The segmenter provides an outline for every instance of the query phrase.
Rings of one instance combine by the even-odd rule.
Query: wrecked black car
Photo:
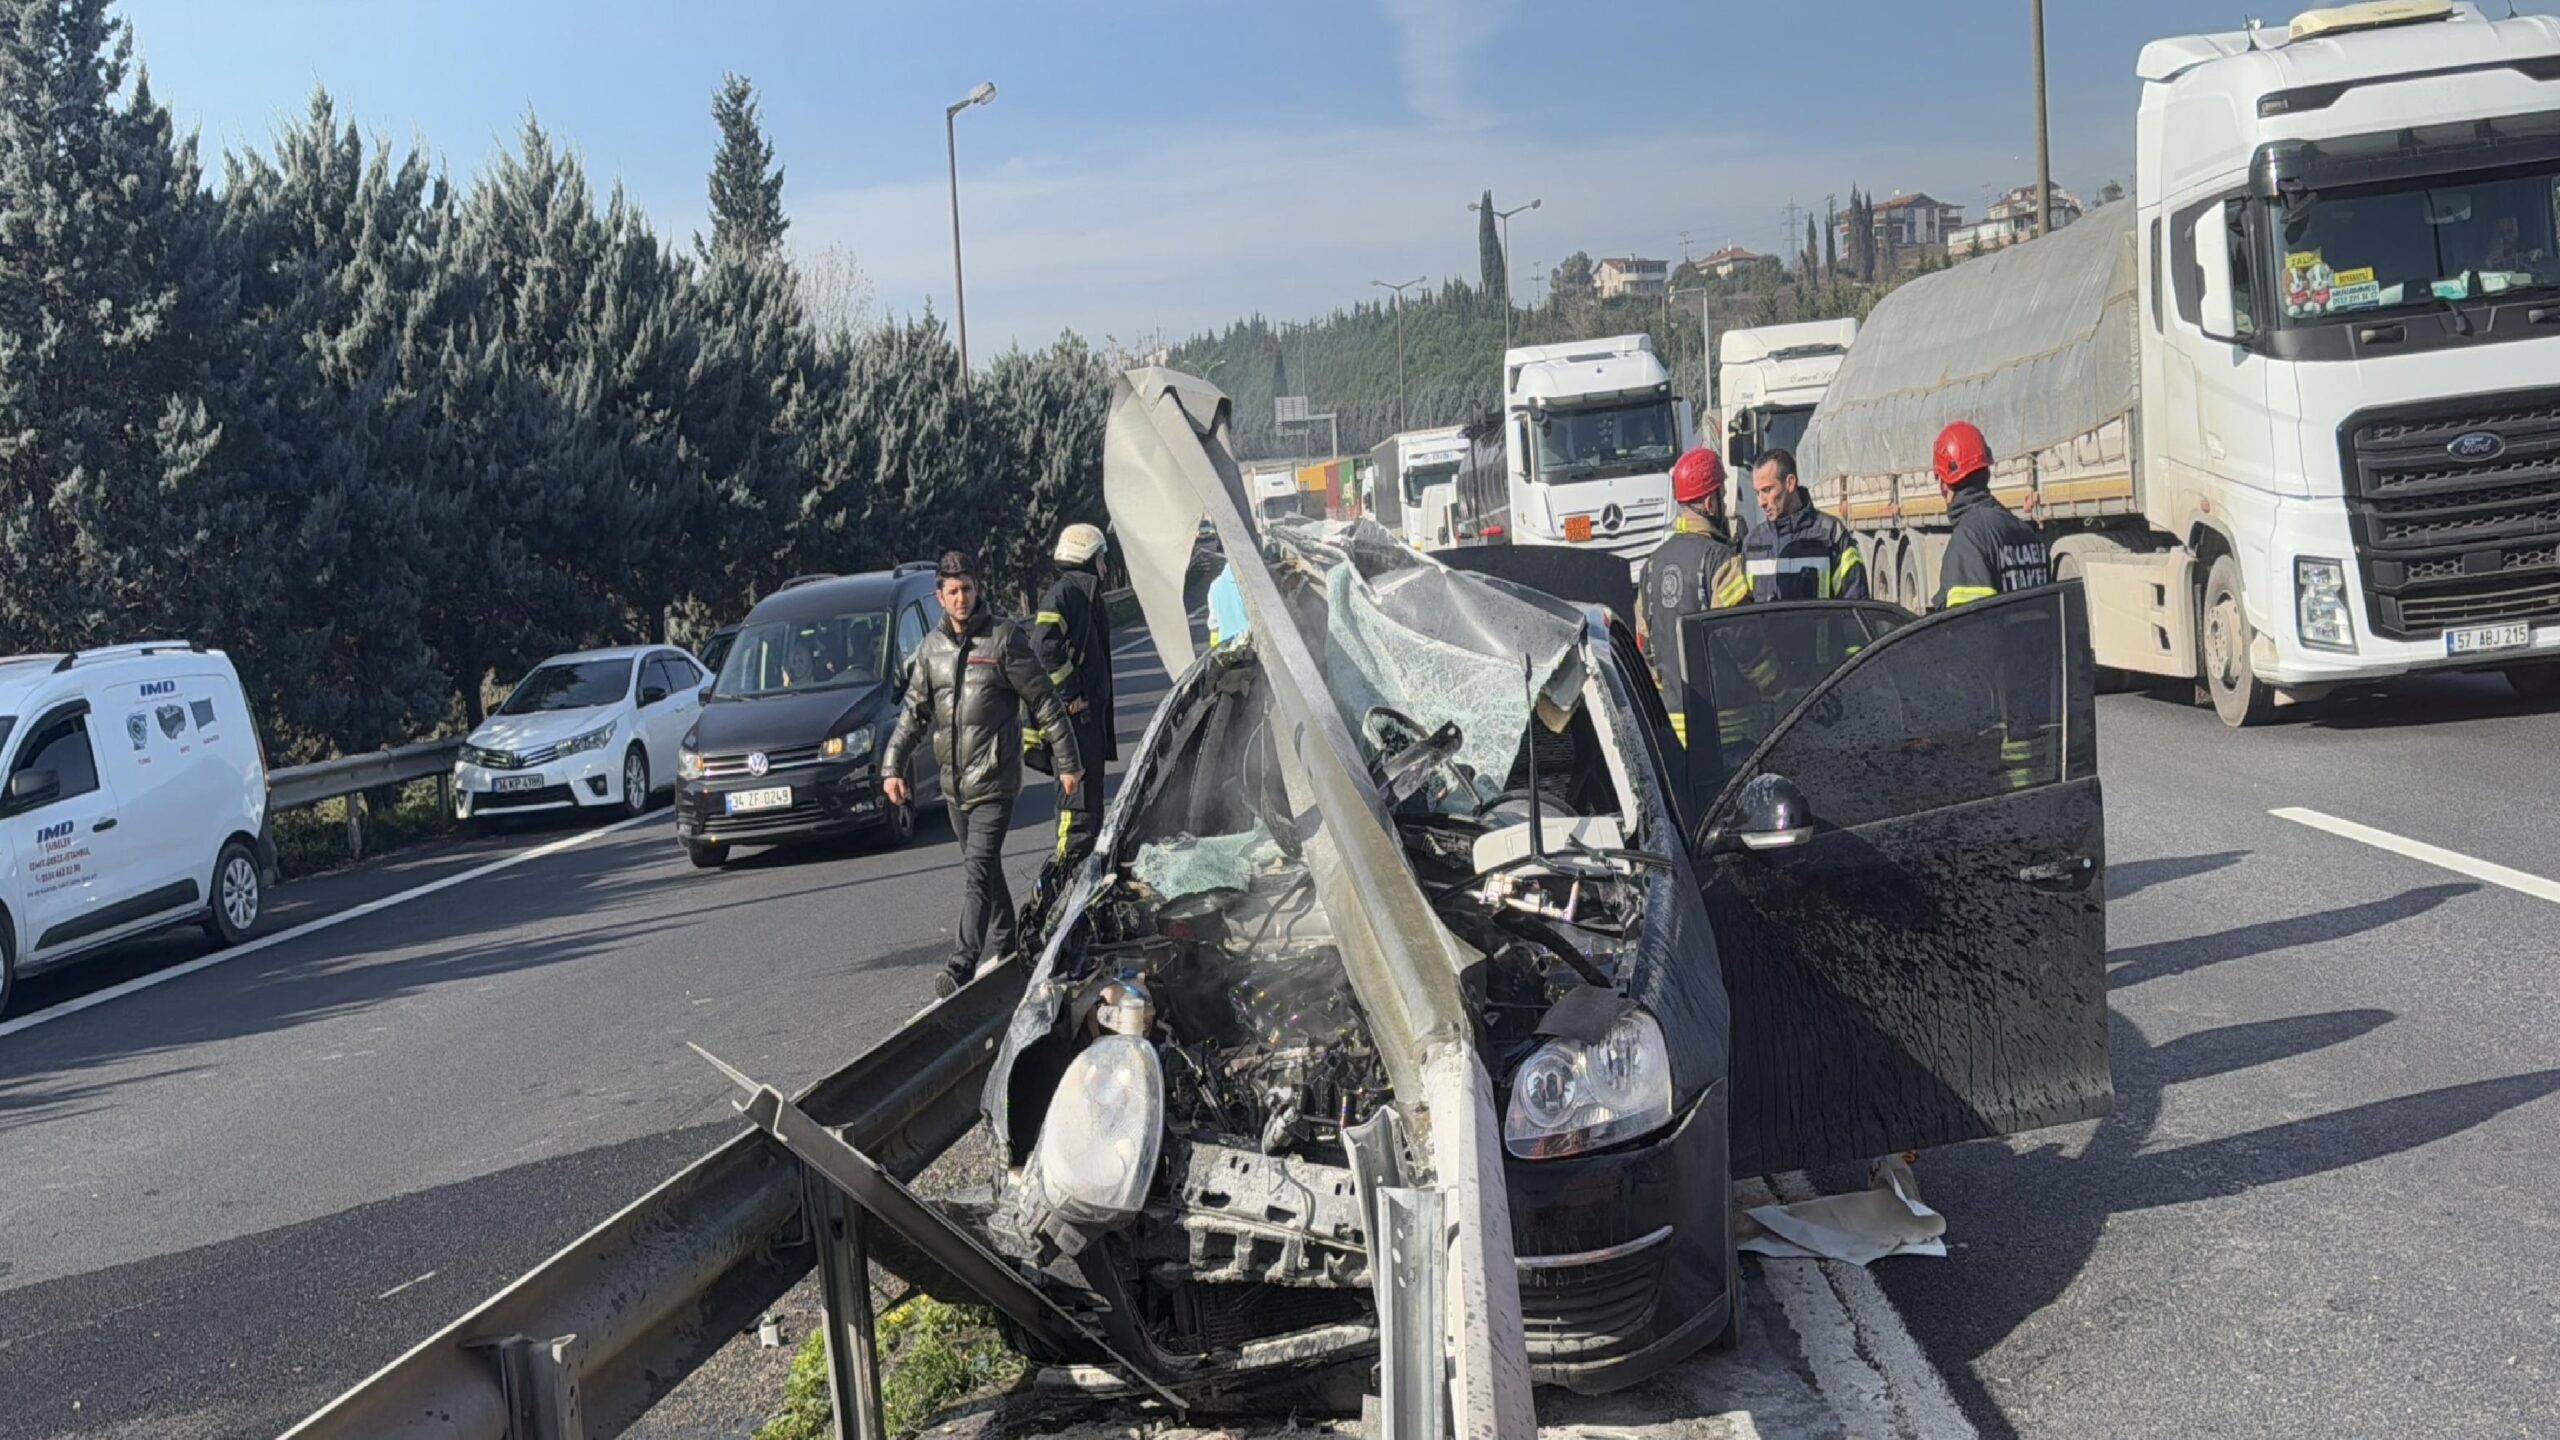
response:
[[[1533,1379],[1593,1392],[1632,1383],[1732,1332],[1739,1319],[1730,1180],[2093,1117],[2107,1109],[2100,800],[2077,587],[2012,596],[1918,622],[1890,607],[1817,604],[1697,616],[1682,704],[1702,751],[1685,753],[1630,633],[1602,606],[1440,566],[1367,523],[1247,522],[1217,392],[1181,376],[1135,371],[1116,393],[1106,486],[1150,629],[1176,678],[1138,745],[1093,856],[1042,916],[1029,985],[989,1076],[983,1112],[1006,1178],[970,1227],[1151,1382],[1177,1391],[1378,1358],[1387,1266],[1374,1240],[1385,1189],[1428,1185],[1448,1195],[1451,1252],[1435,1327],[1501,1323],[1462,1313],[1511,1300]],[[1255,623],[1196,660],[1181,603],[1202,513],[1222,532]]]

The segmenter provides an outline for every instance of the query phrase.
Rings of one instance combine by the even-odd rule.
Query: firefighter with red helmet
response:
[[[2009,510],[1990,491],[1993,456],[1980,428],[1964,420],[1946,425],[1934,444],[1933,463],[1954,529],[1942,562],[1940,587],[1933,608],[1941,609],[2050,583],[2050,552],[2043,538],[2030,524]]]
[[[1714,451],[1700,448],[1683,454],[1672,469],[1673,498],[1677,507],[1671,533],[1644,562],[1637,587],[1637,634],[1651,663],[1682,743],[1687,739],[1678,664],[1678,626],[1682,616],[1741,603],[1751,598],[1750,582],[1726,524],[1723,509],[1724,469]]]

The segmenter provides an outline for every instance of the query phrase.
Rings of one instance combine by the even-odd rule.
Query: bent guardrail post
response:
[[[1376,824],[1318,824],[1303,847],[1321,892],[1348,902],[1326,906],[1348,974],[1397,1095],[1418,1097],[1416,1142],[1446,1198],[1450,1226],[1447,1319],[1456,1426],[1474,1440],[1526,1440],[1536,1428],[1491,1081],[1472,1046],[1473,1029],[1458,986],[1459,958],[1395,844],[1391,824],[1327,687],[1320,664],[1303,639],[1244,515],[1243,483],[1229,447],[1229,401],[1213,385],[1169,369],[1148,367],[1115,377],[1105,444],[1104,493],[1158,650],[1173,671],[1193,653],[1181,588],[1201,518],[1211,521],[1232,568],[1271,691],[1283,777],[1315,816],[1368,814]]]
[[[804,1164],[805,1209],[816,1229],[831,1408],[838,1437],[847,1440],[886,1440],[870,1280],[865,1212],[849,1202],[817,1170]]]
[[[804,1206],[804,1167],[771,1136],[751,1129],[738,1134],[292,1428],[287,1440],[509,1440],[512,1413],[495,1343],[519,1336],[540,1344],[574,1336],[575,1345],[552,1358],[576,1390],[587,1440],[619,1435],[718,1348],[753,1325],[815,1262],[816,1223]],[[893,1178],[912,1178],[976,1124],[979,1089],[1026,980],[1021,966],[1003,966],[980,977],[795,1098],[795,1107],[817,1124],[834,1126]]]

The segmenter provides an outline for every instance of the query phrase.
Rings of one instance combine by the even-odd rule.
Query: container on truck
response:
[[[1505,355],[1503,416],[1498,441],[1483,433],[1460,477],[1457,528],[1519,544],[1589,546],[1639,562],[1667,535],[1671,518],[1670,467],[1688,444],[1691,422],[1686,401],[1675,401],[1668,373],[1645,334],[1512,348]]]
[[[1464,427],[1453,426],[1401,432],[1380,443],[1371,453],[1371,516],[1416,549],[1431,550],[1454,545],[1457,478],[1470,448]]]
[[[2052,534],[2057,574],[2087,586],[2096,659],[2121,671],[2197,680],[2228,724],[2256,723],[2281,705],[2421,673],[2496,669],[2527,695],[2560,694],[2560,22],[2541,16],[2491,20],[2471,5],[2395,0],[2304,13],[2286,27],[2154,41],[2140,53],[2136,194],[2052,235],[1905,285],[1876,308],[1829,387],[1799,456],[1817,501],[1857,530],[1878,590],[1915,610],[1933,596],[1948,531],[1929,456],[1936,430],[1958,417],[1981,424],[1999,458],[1993,488]]]

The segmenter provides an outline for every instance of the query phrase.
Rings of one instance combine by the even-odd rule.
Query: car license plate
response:
[[[2475,627],[2447,631],[2444,636],[2446,652],[2449,656],[2471,655],[2529,648],[2532,642],[2532,627],[2528,622]]]
[[[542,788],[543,780],[540,775],[495,776],[490,787],[494,793],[514,793],[534,791]]]
[[[732,792],[725,796],[726,812],[733,814],[788,808],[792,802],[792,789],[788,786]]]

